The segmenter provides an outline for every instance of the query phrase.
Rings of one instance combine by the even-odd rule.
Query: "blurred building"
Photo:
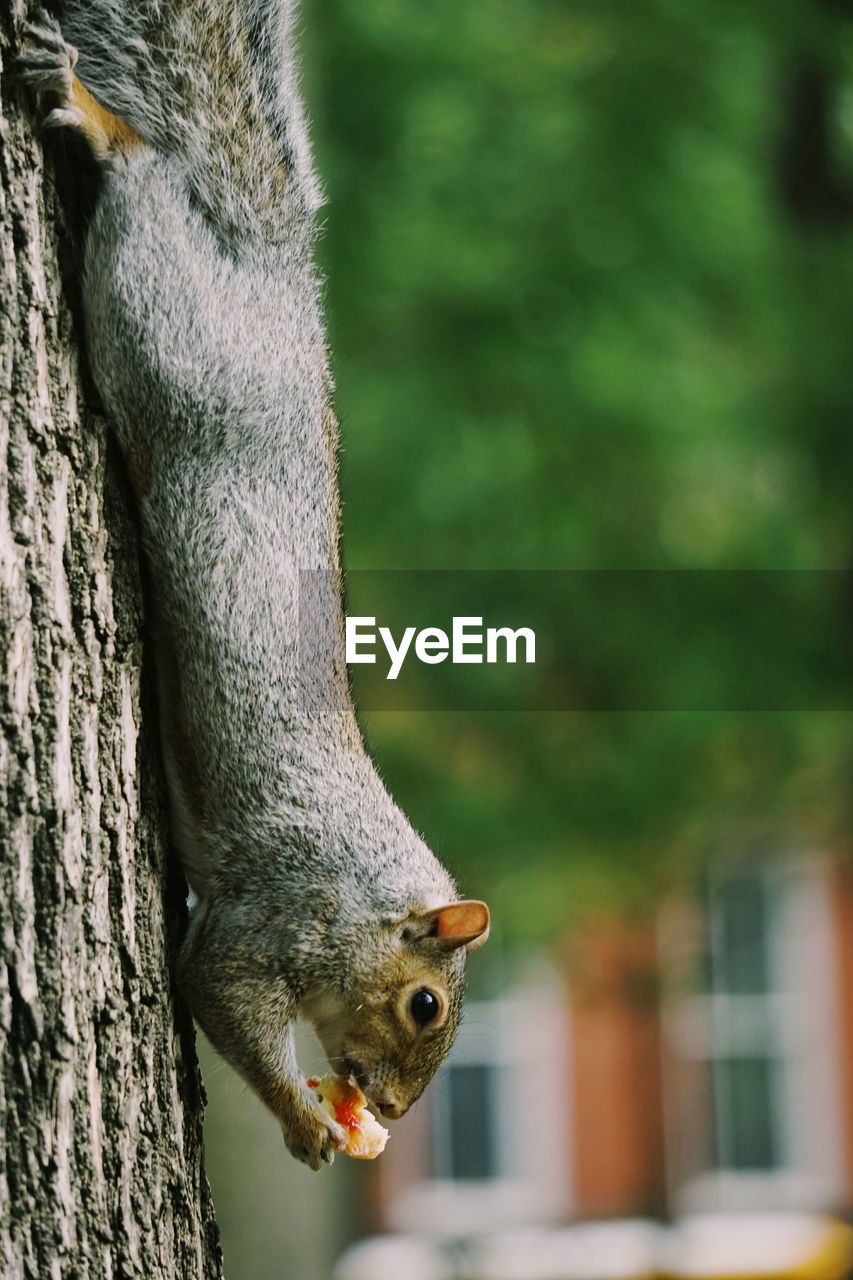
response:
[[[676,1248],[671,1227],[664,1247],[656,1223],[680,1222],[681,1273],[710,1274],[686,1259],[687,1240],[712,1249],[716,1222],[722,1248],[753,1250],[754,1267],[737,1255],[719,1274],[790,1274],[781,1261],[763,1269],[746,1213],[777,1252],[791,1239],[791,1273],[835,1276],[847,1271],[837,1260],[851,1238],[832,1235],[832,1261],[808,1270],[804,1240],[823,1240],[824,1214],[846,1215],[853,1207],[853,878],[824,860],[741,861],[712,879],[694,901],[667,904],[653,921],[629,924],[604,919],[573,936],[563,972],[533,974],[502,999],[471,1005],[451,1058],[412,1116],[395,1126],[387,1150],[370,1172],[373,1228],[407,1239],[442,1241],[469,1259],[457,1274],[508,1275],[511,1240],[542,1228],[549,1249],[577,1249],[579,1226],[619,1222],[621,1249],[635,1249],[637,1271],[627,1261],[608,1275],[655,1274],[663,1265],[647,1261]],[[472,1271],[471,1251],[486,1248],[493,1262]],[[615,1226],[598,1239],[616,1249]],[[731,1225],[730,1213],[740,1214],[741,1236]]]

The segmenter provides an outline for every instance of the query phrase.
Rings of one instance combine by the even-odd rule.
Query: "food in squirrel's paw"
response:
[[[347,1131],[347,1140],[340,1149],[345,1154],[358,1159],[373,1159],[383,1151],[389,1134],[366,1108],[367,1100],[360,1088],[350,1078],[329,1074],[320,1078],[312,1077],[307,1080],[308,1087],[316,1091],[323,1106],[333,1119]]]

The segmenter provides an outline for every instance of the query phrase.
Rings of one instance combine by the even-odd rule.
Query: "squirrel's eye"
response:
[[[435,1019],[440,1009],[440,1001],[434,993],[425,987],[416,991],[412,996],[409,1003],[409,1010],[414,1021],[419,1028],[423,1028]]]

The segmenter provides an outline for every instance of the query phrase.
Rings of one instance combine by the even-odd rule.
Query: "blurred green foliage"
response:
[[[853,20],[842,0],[695,0],[430,0],[322,0],[307,14],[309,88],[318,161],[329,197],[322,248],[342,432],[345,557],[348,568],[780,568],[847,568],[853,560],[850,511],[853,474]],[[844,837],[849,727],[846,716],[697,713],[374,713],[363,717],[367,733],[394,792],[470,891],[493,897],[509,935],[547,937],[575,913],[607,901],[640,905],[714,854],[747,844],[836,844]]]

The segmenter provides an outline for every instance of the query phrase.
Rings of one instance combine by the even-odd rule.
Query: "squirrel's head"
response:
[[[418,1098],[445,1057],[453,1041],[460,1018],[466,953],[483,945],[489,934],[489,910],[482,901],[462,901],[427,910],[414,910],[401,920],[390,921],[374,961],[361,976],[357,989],[309,1014],[334,1071],[353,1076],[375,1108],[386,1118],[399,1119]]]

